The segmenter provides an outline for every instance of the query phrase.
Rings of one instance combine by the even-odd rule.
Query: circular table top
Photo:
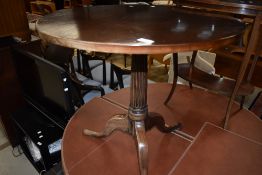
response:
[[[146,54],[169,53],[181,51],[188,51],[200,49],[207,49],[227,44],[233,41],[235,37],[241,34],[245,26],[235,19],[223,17],[205,13],[199,13],[188,11],[172,6],[148,6],[144,5],[138,6],[117,6],[96,6],[81,8],[69,9],[61,10],[45,16],[37,22],[37,30],[40,37],[48,42],[73,48],[102,52],[134,54]]]

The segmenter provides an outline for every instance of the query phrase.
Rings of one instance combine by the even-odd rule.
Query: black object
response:
[[[72,97],[74,92],[70,78],[64,69],[56,65],[25,49],[24,45],[23,48],[17,47],[13,49],[13,55],[15,63],[17,73],[24,95],[32,104],[46,113],[48,113],[48,116],[61,127],[65,127],[68,120],[73,114],[75,111],[74,107],[77,102]],[[35,44],[31,42],[31,45],[27,44],[27,48]]]
[[[4,127],[9,141],[12,146],[13,146],[17,145],[18,141],[13,128],[14,128],[13,123],[10,117],[10,114],[21,106],[22,102],[23,103],[21,94],[18,86],[18,82],[15,75],[14,65],[12,59],[11,49],[12,45],[18,44],[17,43],[17,41],[11,36],[6,36],[4,37],[0,37],[0,107],[1,105],[0,110],[1,119],[0,119]]]
[[[57,164],[51,169],[46,173],[44,174],[47,175],[64,175],[61,162],[60,162]]]
[[[96,55],[91,55],[83,51],[78,50],[77,52],[79,52],[78,55],[77,59],[78,65],[78,72],[82,73],[84,76],[89,78],[93,80],[92,69],[89,64],[89,61],[96,60],[102,61],[101,62],[98,66],[102,65],[103,77],[103,85],[106,85],[106,59],[112,54],[104,54],[103,56],[99,56],[95,54]],[[82,65],[80,65],[81,63],[79,62],[82,62]],[[80,57],[81,54],[81,59]]]
[[[111,79],[110,86],[111,88],[116,89],[118,84],[119,86],[120,89],[124,88],[123,76],[126,75],[130,75],[131,73],[131,71],[126,69],[123,69],[111,63],[111,76],[110,81]],[[117,79],[117,84],[114,84],[114,77],[113,75],[115,72]]]
[[[103,96],[104,95],[104,91],[102,87],[94,87],[90,85],[77,84],[79,83],[68,71],[73,70],[63,63],[69,62],[72,66],[72,59],[73,49],[66,48],[54,45],[50,45],[46,50],[45,54],[41,50],[40,40],[17,45],[12,47],[12,53],[18,79],[26,102],[24,107],[12,114],[12,117],[17,126],[17,131],[19,138],[19,143],[28,158],[34,166],[39,172],[47,171],[59,162],[61,161],[59,147],[64,129],[70,117],[74,114],[75,110],[83,104],[83,99],[76,89],[75,85],[83,87],[86,90],[99,90]],[[57,63],[57,65],[45,59],[43,55]]]
[[[145,2],[149,4],[150,4],[154,1],[152,0],[122,0],[123,2],[127,2],[132,3],[130,2],[134,3],[137,2],[137,3],[141,2]]]
[[[61,160],[61,154],[60,147],[59,143],[63,133],[63,129],[56,126],[53,122],[46,118],[45,114],[41,112],[37,109],[33,107],[28,104],[28,105],[12,114],[12,117],[16,125],[17,132],[19,136],[20,141],[20,145],[22,148],[24,153],[39,173],[40,172],[47,171],[55,165]],[[57,151],[52,151],[51,147],[52,145],[56,146]],[[59,144],[53,144],[57,142]]]
[[[262,91],[260,91],[254,99],[249,108],[248,109],[252,111],[254,113],[261,119],[262,119]]]
[[[19,143],[23,150],[23,151],[38,172],[43,172],[47,171],[59,162],[61,161],[60,148],[61,150],[61,140],[63,133],[63,131],[69,119],[74,113],[80,97],[76,98],[73,98],[75,92],[69,76],[63,68],[47,60],[42,57],[41,49],[38,41],[28,43],[20,44],[13,47],[12,52],[18,78],[20,82],[21,88],[26,102],[24,106],[12,114],[12,119],[17,126],[16,129],[19,140]]]
[[[55,6],[57,11],[58,10],[65,8],[64,7],[64,0],[54,0]]]
[[[92,5],[115,5],[120,3],[120,1],[118,0],[93,0]]]

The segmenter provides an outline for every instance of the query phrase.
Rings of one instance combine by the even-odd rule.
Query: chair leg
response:
[[[189,85],[190,89],[193,89],[193,86],[191,81],[189,81]]]
[[[190,77],[192,74],[192,70],[196,59],[197,53],[199,51],[193,51],[192,58],[190,62],[189,60],[190,68]],[[189,85],[190,89],[193,89],[192,81],[189,80]]]
[[[82,70],[81,65],[80,54],[80,50],[77,49],[77,70],[79,73],[83,73]]]
[[[88,55],[82,55],[82,67],[83,65],[82,73],[83,75],[91,79],[93,79],[93,78],[90,66],[88,61],[92,59],[88,58],[92,56]]]
[[[169,101],[171,98],[173,94],[177,84],[178,74],[178,53],[173,53],[173,59],[172,57],[173,61],[173,69],[174,75],[173,80],[172,87],[168,96],[164,103],[166,105]]]
[[[243,107],[245,100],[245,96],[241,96],[240,107],[240,109],[243,109]]]
[[[113,71],[114,72],[115,72],[117,78],[118,84],[120,88],[120,89],[124,88],[123,77],[123,72],[121,71],[124,71],[120,68],[114,65],[112,65]]]
[[[262,93],[262,91],[260,91],[257,95],[248,109],[251,110],[254,106],[261,95]]]
[[[127,65],[127,54],[124,54],[124,66],[126,69]]]
[[[150,70],[153,63],[153,59],[149,54],[148,59],[148,70]]]
[[[106,77],[106,65],[105,60],[102,60],[103,64],[103,85],[106,85],[107,80]]]
[[[110,82],[109,86],[111,89],[115,89],[114,80],[114,76],[113,65],[111,62],[110,71]]]

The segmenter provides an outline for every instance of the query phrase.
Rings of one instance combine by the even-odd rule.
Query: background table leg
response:
[[[173,62],[173,67],[174,75],[173,80],[172,87],[168,96],[164,103],[166,105],[169,101],[171,98],[173,94],[177,84],[178,74],[178,53],[173,53],[173,58],[172,56]]]

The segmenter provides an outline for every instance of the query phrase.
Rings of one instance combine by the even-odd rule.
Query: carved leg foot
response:
[[[97,132],[86,129],[83,130],[83,134],[88,136],[101,137],[105,137],[109,135],[116,130],[119,130],[124,132],[128,132],[129,130],[129,120],[127,114],[119,114],[121,115],[116,115],[109,120],[107,122],[105,128],[102,132]]]
[[[141,175],[147,175],[148,173],[148,145],[146,141],[145,130],[145,126],[144,121],[135,121],[134,124],[135,134],[137,142],[137,146],[139,162],[140,172]]]
[[[169,133],[176,130],[181,129],[182,126],[181,123],[177,123],[176,125],[172,126],[168,126],[166,125],[164,120],[162,116],[160,114],[156,113],[149,113],[149,114],[145,121],[146,122],[145,126],[146,124],[146,130],[149,130],[155,126],[160,131],[165,133]]]

